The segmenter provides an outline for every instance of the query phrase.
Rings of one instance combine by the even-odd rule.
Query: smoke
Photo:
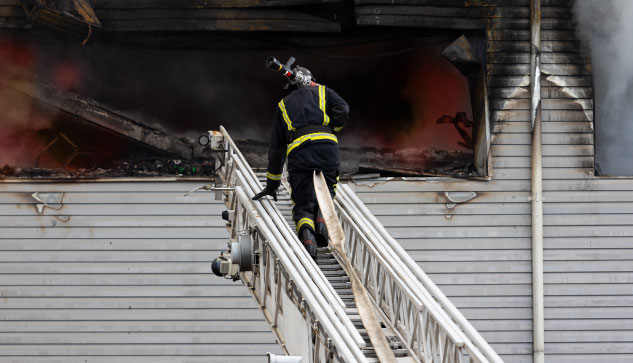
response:
[[[0,111],[0,162],[0,166],[7,164],[28,167],[34,167],[39,152],[45,145],[43,139],[38,135],[38,131],[50,127],[54,116],[54,112],[42,108],[34,103],[33,99],[22,94],[15,90],[35,87],[36,63],[36,57],[33,49],[15,42],[9,38],[0,38]]]
[[[264,70],[263,63],[270,52],[212,51],[185,49],[161,49],[141,47],[126,47],[108,44],[95,44],[89,47],[67,45],[62,49],[73,54],[72,58],[79,63],[76,67],[83,70],[81,81],[76,92],[100,102],[111,108],[145,124],[160,128],[175,134],[197,136],[202,132],[225,125],[235,137],[261,138],[270,125],[276,104],[283,95],[278,74]],[[50,60],[59,57],[53,48],[47,51]],[[72,78],[64,76],[63,80],[72,82]]]
[[[235,139],[249,138],[264,141],[268,140],[277,104],[288,92],[281,88],[281,76],[264,68],[264,60],[272,54],[282,61],[294,55],[298,64],[309,68],[319,82],[335,89],[351,106],[351,119],[340,139],[345,146],[414,147],[420,146],[459,150],[457,132],[449,125],[435,126],[435,122],[441,115],[470,110],[466,80],[441,54],[441,49],[451,40],[440,38],[415,38],[350,46],[345,48],[322,48],[306,54],[284,50],[225,50],[167,49],[100,44],[83,47],[73,43],[40,45],[46,58],[43,68],[58,69],[55,83],[75,86],[75,92],[94,99],[145,124],[156,125],[173,133],[198,137],[201,132],[224,125]],[[419,46],[419,50],[388,57],[358,58],[358,54],[377,54]],[[60,59],[76,61],[72,67],[60,67]],[[69,69],[80,69],[81,82],[76,81]],[[439,132],[429,132],[434,128],[439,128]],[[339,55],[335,57],[322,56],[327,54]]]
[[[592,63],[595,98],[595,159],[597,171],[603,175],[633,175],[633,145],[630,141],[633,133],[633,40],[633,0],[577,0],[574,9],[577,25],[577,32],[583,48],[591,57]]]

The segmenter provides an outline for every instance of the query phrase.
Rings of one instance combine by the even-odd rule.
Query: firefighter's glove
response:
[[[267,184],[265,188],[260,192],[255,195],[252,199],[257,200],[267,195],[272,196],[275,202],[277,201],[277,190],[281,182],[277,181],[267,180]]]

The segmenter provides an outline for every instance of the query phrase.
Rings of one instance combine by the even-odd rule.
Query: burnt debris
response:
[[[341,147],[341,171],[344,178],[348,178],[352,175],[357,174],[375,173],[381,176],[446,176],[475,177],[479,175],[474,167],[472,151],[449,151],[432,148],[419,147],[398,149],[390,148],[360,147]],[[267,142],[247,139],[237,141],[238,146],[249,163],[253,168],[265,170],[267,166]]]
[[[89,98],[69,92],[65,92],[46,84],[22,82],[6,82],[0,78],[0,85],[5,93],[10,92],[14,100],[27,99],[34,103],[34,107],[46,110],[52,120],[38,129],[17,131],[13,134],[24,143],[28,143],[29,155],[24,163],[13,166],[5,165],[0,171],[0,178],[71,178],[156,177],[182,176],[193,177],[208,177],[214,175],[214,165],[209,151],[201,147],[191,138],[173,134],[157,126],[151,126],[117,112]],[[29,139],[24,138],[24,131],[33,136]]]
[[[215,165],[213,160],[184,160],[169,158],[160,158],[150,155],[138,155],[122,160],[114,160],[100,167],[68,169],[62,168],[53,169],[47,168],[17,168],[6,165],[0,169],[0,179],[7,178],[42,179],[75,179],[124,178],[163,177],[213,177],[215,173]]]
[[[22,4],[27,18],[34,27],[46,28],[73,38],[79,39],[84,45],[90,41],[93,37],[101,28],[101,23],[89,2],[85,0],[22,0]]]

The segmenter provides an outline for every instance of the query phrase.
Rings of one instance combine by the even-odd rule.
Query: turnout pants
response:
[[[311,143],[301,147],[290,154],[288,158],[288,167],[289,181],[292,190],[291,197],[294,205],[293,210],[293,217],[298,233],[303,227],[308,227],[315,232],[315,220],[319,208],[314,189],[313,180],[313,171],[318,170],[322,172],[326,181],[332,198],[335,197],[336,189],[336,185],[338,181],[340,161],[338,145],[330,142],[321,142],[319,143]]]

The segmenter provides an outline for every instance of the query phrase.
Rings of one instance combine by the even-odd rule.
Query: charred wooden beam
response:
[[[48,86],[37,86],[16,83],[12,84],[4,83],[0,81],[0,85],[34,98],[40,102],[64,112],[85,123],[102,128],[133,140],[154,149],[185,159],[191,159],[195,156],[202,156],[199,149],[194,141],[186,138],[169,134],[159,129],[151,127],[111,110],[95,101],[73,93],[65,93]]]
[[[96,9],[104,8],[115,9],[137,9],[150,8],[154,9],[159,8],[184,9],[224,8],[244,8],[292,6],[334,3],[339,3],[344,0],[128,0],[124,1],[118,0],[93,0],[92,3]]]
[[[273,32],[199,32],[195,38],[188,32],[164,32],[159,36],[152,32],[101,31],[99,38],[99,42],[133,46],[149,46],[167,48],[180,48],[222,50],[269,50],[273,48],[287,49],[306,54],[322,55],[318,48],[338,47],[424,36],[429,34],[426,29],[408,29],[404,28],[384,29],[368,29],[360,33],[316,32],[287,33]],[[440,33],[448,39],[455,37],[453,33],[447,35]],[[316,49],[313,53],[312,49]]]
[[[338,23],[318,16],[288,8],[281,9],[132,9],[128,10],[114,9],[99,9],[98,13],[103,22],[103,30],[112,32],[128,31],[222,31],[233,32],[237,31],[262,32],[274,31],[281,32],[340,32],[342,26]]]
[[[87,43],[101,28],[101,24],[90,4],[85,0],[23,0],[22,4],[28,19],[34,26],[38,26],[54,30],[67,35],[81,39],[83,44]]]

